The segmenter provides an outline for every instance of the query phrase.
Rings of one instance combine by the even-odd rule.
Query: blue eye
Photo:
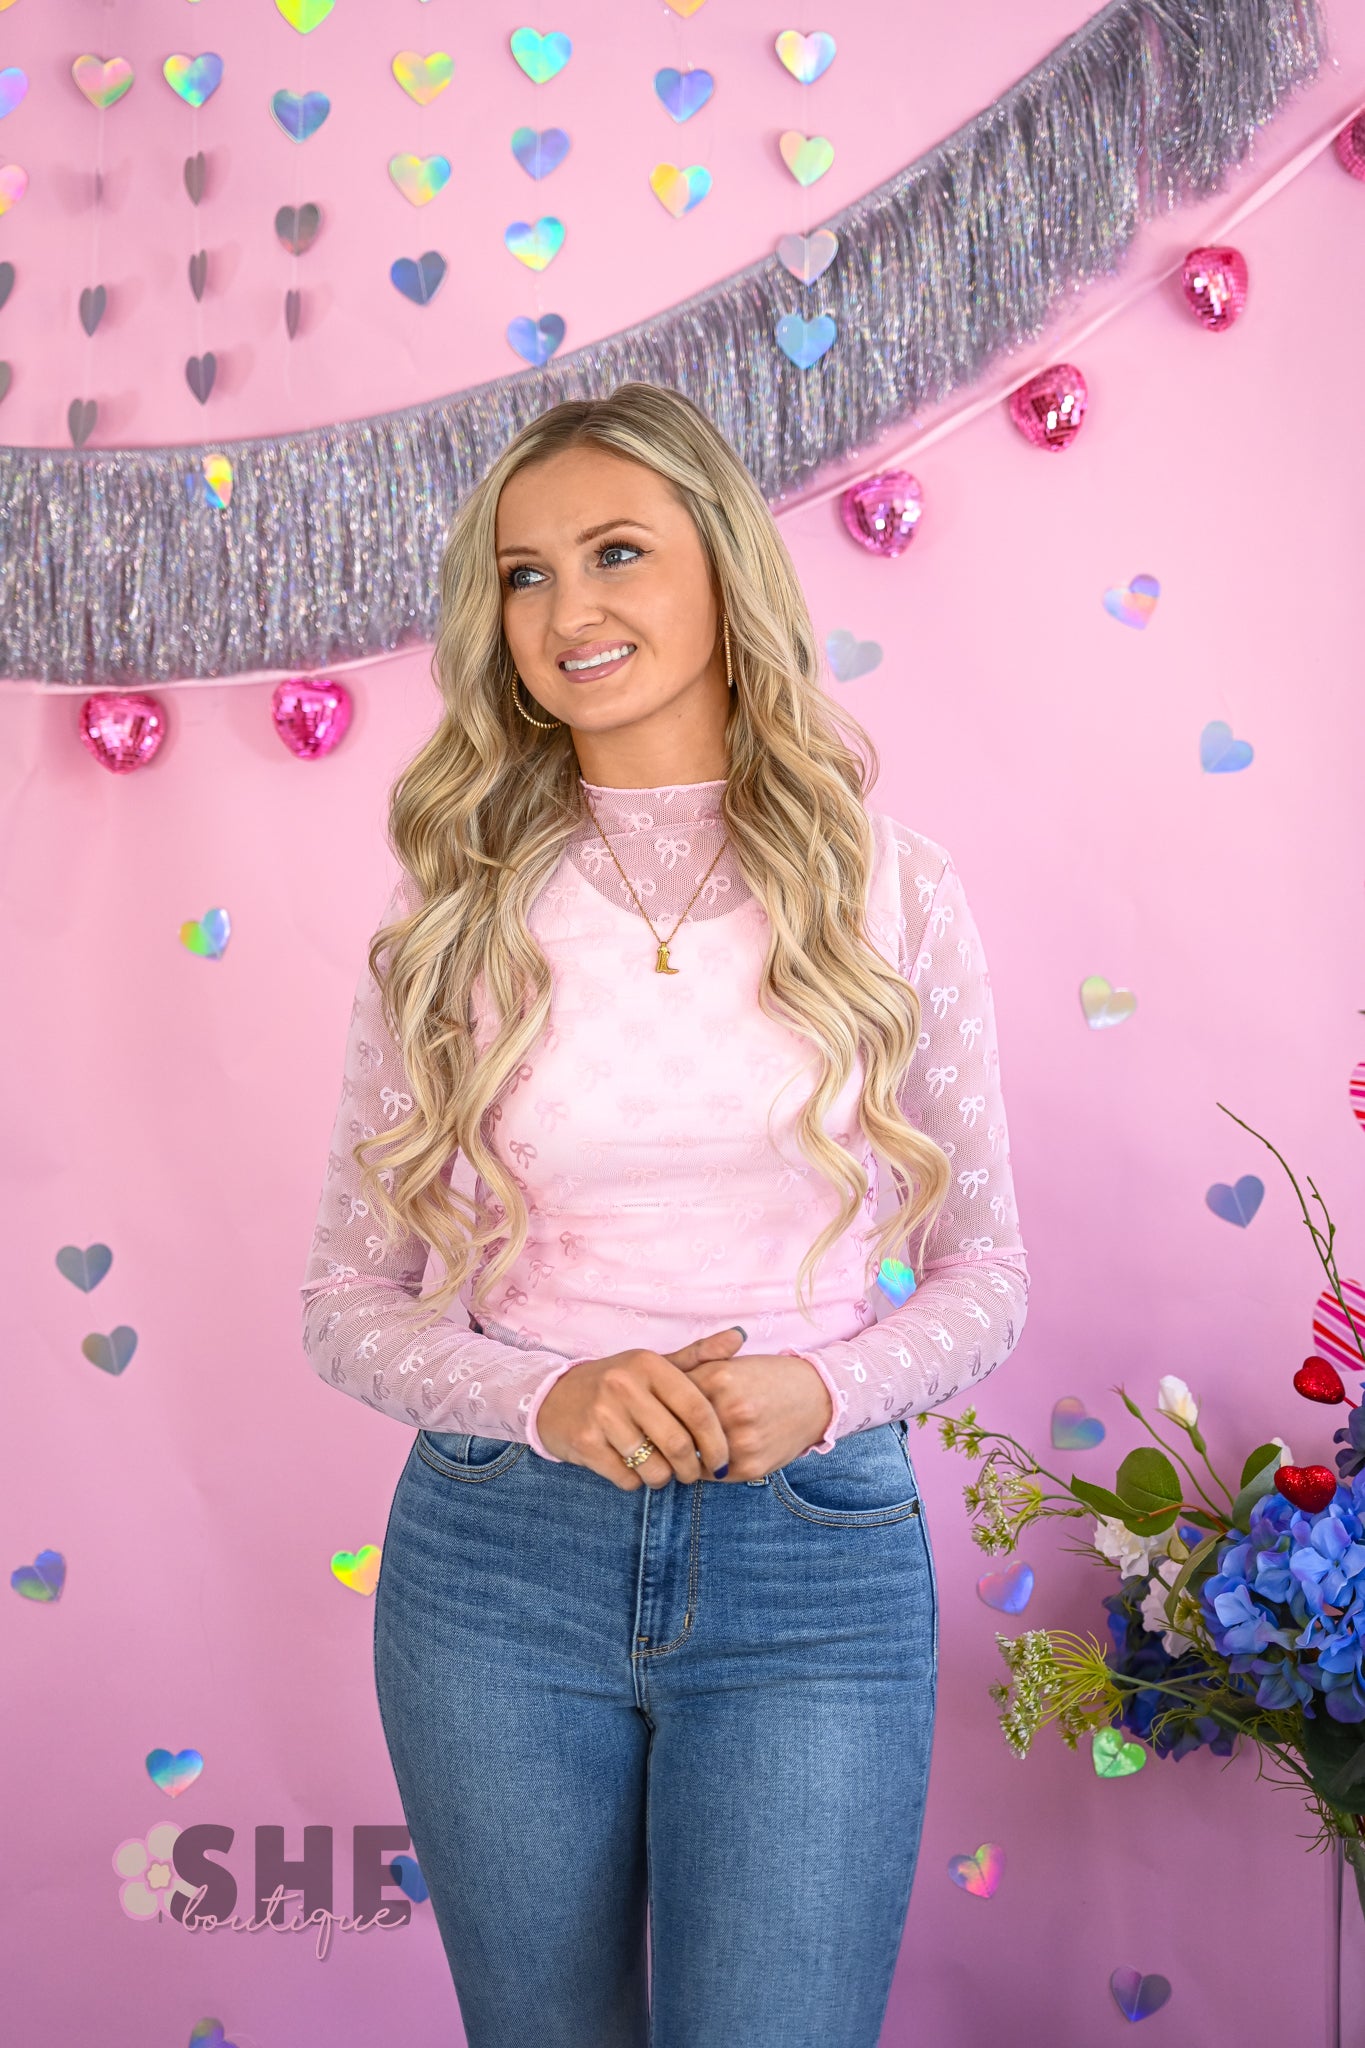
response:
[[[610,554],[627,554],[638,557],[642,551],[631,544],[623,543],[612,543],[603,548],[601,552],[603,556]]]
[[[517,577],[524,573],[536,575],[540,573],[530,569],[529,565],[521,564],[513,567],[507,574],[505,580],[508,587],[513,590],[518,590],[529,587],[518,582]]]
[[[606,563],[604,558],[608,556],[624,556],[638,559],[645,551],[631,543],[608,543],[598,550],[599,559],[609,568],[619,566],[629,566],[629,562],[621,563]],[[541,573],[527,564],[516,564],[507,572],[504,580],[508,588],[515,591],[528,589],[535,586],[516,580],[523,575],[539,578]]]

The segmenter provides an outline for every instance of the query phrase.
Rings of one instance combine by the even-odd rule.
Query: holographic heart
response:
[[[379,1574],[381,1559],[381,1547],[370,1544],[362,1547],[358,1552],[340,1551],[334,1554],[330,1562],[333,1575],[344,1585],[356,1592],[367,1595],[373,1593]]]
[[[191,291],[196,301],[201,301],[206,286],[207,272],[207,252],[202,249],[192,254],[188,262],[188,277]]]
[[[198,206],[203,197],[206,186],[206,157],[201,149],[194,155],[185,159],[183,167],[183,176],[186,189],[192,204]]]
[[[137,1338],[136,1331],[129,1326],[118,1326],[109,1333],[91,1333],[82,1340],[81,1351],[88,1361],[112,1376],[118,1376],[125,1370],[136,1350]]]
[[[16,272],[13,263],[7,260],[0,263],[0,309],[7,302],[14,285],[16,277]]]
[[[805,285],[816,281],[830,266],[838,252],[839,238],[833,230],[820,228],[808,235],[788,234],[781,237],[777,245],[777,257],[787,271]]]
[[[1220,1218],[1242,1228],[1247,1227],[1261,1205],[1265,1191],[1264,1183],[1255,1174],[1245,1174],[1234,1184],[1215,1183],[1208,1188],[1205,1199],[1209,1209]]]
[[[1102,602],[1106,611],[1122,623],[1138,629],[1145,628],[1155,610],[1160,591],[1159,579],[1147,574],[1140,574],[1133,577],[1128,585],[1105,590]]]
[[[72,74],[76,85],[91,105],[100,110],[106,109],[116,103],[130,88],[134,80],[133,66],[126,58],[114,57],[104,60],[89,54],[78,57],[72,64]]]
[[[420,1903],[429,1898],[429,1891],[416,1859],[407,1855],[399,1855],[392,1860],[388,1867],[392,1882],[398,1886],[408,1898]]]
[[[83,1248],[73,1245],[62,1246],[56,1255],[55,1262],[60,1273],[83,1292],[90,1293],[106,1276],[112,1266],[113,1254],[107,1245],[97,1242]]]
[[[65,1559],[60,1552],[48,1549],[38,1553],[32,1565],[23,1565],[11,1574],[10,1581],[12,1588],[24,1598],[43,1603],[52,1602],[59,1598],[63,1589],[66,1572]]]
[[[550,174],[564,159],[570,149],[570,138],[564,130],[555,127],[540,132],[527,127],[518,127],[512,137],[511,145],[514,156],[523,169],[533,178],[540,179]]]
[[[776,54],[786,69],[804,86],[813,83],[828,69],[837,52],[834,37],[824,32],[802,34],[794,30],[783,30],[775,39]]]
[[[207,2018],[198,2021],[192,2029],[189,2039],[189,2048],[234,2048],[234,2044],[227,2040],[222,2021],[216,2018]]]
[[[1345,1389],[1337,1368],[1321,1356],[1309,1355],[1294,1375],[1293,1386],[1302,1396],[1319,1403],[1337,1405],[1346,1400]]]
[[[7,116],[26,96],[29,84],[27,74],[18,66],[7,66],[0,70],[0,118]]]
[[[166,711],[152,694],[143,692],[100,692],[82,701],[79,719],[79,735],[86,748],[100,764],[115,773],[128,773],[145,766],[154,758],[166,735]]]
[[[199,957],[217,960],[223,956],[231,931],[229,912],[220,907],[216,907],[206,912],[203,918],[188,920],[181,925],[179,935],[181,942],[189,952]]]
[[[435,251],[427,251],[416,261],[406,257],[398,259],[390,266],[391,283],[406,297],[418,305],[428,304],[442,282],[447,268],[444,257]]]
[[[1240,251],[1230,245],[1199,247],[1188,252],[1182,264],[1181,283],[1184,299],[1201,324],[1211,332],[1226,331],[1235,322],[1245,305],[1247,289],[1247,265]]]
[[[948,1872],[954,1883],[973,1895],[988,1898],[994,1894],[1003,1873],[1004,1861],[1003,1847],[995,1843],[985,1843],[971,1856],[960,1855],[948,1859]]]
[[[177,53],[167,58],[162,67],[167,82],[185,103],[196,109],[205,104],[221,83],[223,72],[223,60],[218,54],[210,52],[192,57]]]
[[[1354,177],[1365,180],[1365,110],[1361,110],[1338,133],[1334,142],[1334,152],[1340,164]]]
[[[1361,1061],[1352,1071],[1349,1080],[1349,1097],[1352,1110],[1357,1121],[1365,1130],[1365,1061]]]
[[[425,205],[443,189],[451,174],[451,164],[447,158],[438,154],[424,158],[407,153],[394,155],[389,161],[389,173],[398,190],[415,206]]]
[[[288,205],[278,208],[274,222],[277,237],[285,248],[297,255],[305,252],[315,240],[321,224],[321,211],[315,203],[310,202],[298,207]]]
[[[916,1277],[911,1266],[899,1260],[888,1258],[883,1260],[878,1272],[877,1285],[890,1301],[896,1306],[902,1305],[916,1289]]]
[[[1085,978],[1080,985],[1080,1000],[1087,1022],[1093,1030],[1119,1025],[1135,1012],[1137,998],[1134,992],[1125,988],[1113,988],[1105,976],[1093,975]]]
[[[688,18],[700,9],[706,0],[665,0],[668,7],[677,15],[683,18]]]
[[[286,331],[291,340],[295,337],[300,323],[302,296],[298,288],[291,288],[286,291],[284,301]]]
[[[201,404],[206,403],[213,387],[216,375],[216,356],[211,350],[200,356],[191,356],[186,363],[186,380],[193,394]]]
[[[984,1574],[978,1578],[976,1588],[979,1599],[992,1609],[1016,1615],[1026,1607],[1034,1589],[1035,1577],[1033,1570],[1026,1562],[1017,1559],[1006,1568]]]
[[[912,540],[924,508],[921,484],[914,476],[900,469],[872,474],[847,488],[840,498],[840,512],[843,523],[850,536],[871,553],[890,559],[901,554]]]
[[[1010,394],[1008,404],[1010,418],[1022,434],[1036,447],[1058,450],[1071,446],[1081,426],[1088,401],[1088,390],[1080,370],[1072,364],[1058,363],[1041,370]]]
[[[573,52],[570,37],[560,32],[552,32],[542,35],[525,26],[514,31],[509,38],[511,53],[516,63],[533,82],[539,84],[547,82],[563,70]]]
[[[22,199],[27,189],[28,173],[17,164],[6,164],[0,167],[0,216],[7,212]]]
[[[1165,2004],[1171,1994],[1170,1982],[1162,1976],[1154,1974],[1144,1975],[1134,1968],[1120,1967],[1110,1975],[1111,1989],[1120,2010],[1127,2019],[1135,2021],[1145,2018]]]
[[[345,735],[352,718],[352,697],[343,683],[329,678],[298,679],[277,683],[271,698],[272,721],[279,738],[295,757],[302,760],[321,759],[331,752]]]
[[[12,368],[8,361],[0,361],[0,400],[1,402],[9,390],[12,376]]]
[[[1092,1738],[1092,1765],[1097,1776],[1108,1778],[1119,1778],[1131,1775],[1142,1769],[1147,1761],[1147,1752],[1140,1742],[1124,1740],[1121,1730],[1114,1728],[1096,1730]]]
[[[830,169],[834,160],[833,146],[826,137],[808,137],[798,131],[785,131],[779,139],[779,150],[785,164],[798,183],[804,187],[810,186]]]
[[[665,67],[656,72],[653,83],[657,96],[674,121],[680,124],[688,120],[711,100],[716,81],[709,71],[699,68],[681,72],[672,67]]]
[[[1233,737],[1232,729],[1226,722],[1219,720],[1208,723],[1200,734],[1200,765],[1206,772],[1215,773],[1238,772],[1250,764],[1254,751],[1250,743]]]
[[[705,168],[696,164],[682,169],[669,163],[658,163],[651,172],[649,183],[655,195],[674,218],[681,218],[709,194],[712,184],[711,173]]]
[[[418,104],[425,106],[435,100],[449,85],[453,76],[453,59],[448,53],[438,52],[425,57],[411,50],[402,50],[393,57],[391,67],[395,78],[404,91]]]
[[[97,416],[97,401],[73,399],[68,408],[67,418],[70,435],[74,446],[81,446],[88,438],[94,427]]]
[[[564,224],[556,217],[540,217],[534,224],[521,221],[510,224],[504,234],[505,247],[529,269],[539,272],[545,269],[561,249],[565,236]]]
[[[107,306],[106,288],[102,285],[82,290],[79,301],[79,316],[82,327],[88,336],[92,336],[99,325]]]
[[[336,0],[276,0],[277,9],[286,21],[301,34],[308,34],[329,16]]]
[[[155,1748],[145,1757],[146,1769],[153,1782],[171,1797],[177,1797],[197,1780],[204,1767],[204,1759],[197,1750],[187,1749],[174,1754],[164,1748]]]
[[[883,648],[876,641],[859,641],[853,633],[845,629],[835,629],[826,637],[825,648],[832,672],[839,681],[848,681],[875,669],[883,660]]]
[[[1281,1464],[1274,1473],[1274,1484],[1277,1491],[1293,1505],[1310,1514],[1320,1513],[1334,1498],[1338,1482],[1338,1474],[1322,1464],[1305,1467]]]
[[[541,316],[535,322],[525,316],[517,316],[507,325],[506,336],[511,346],[528,362],[538,367],[544,364],[555,352],[563,340],[565,332],[565,322],[560,315],[552,313]]]
[[[206,454],[201,460],[201,472],[203,480],[205,501],[216,509],[226,509],[231,499],[233,483],[233,466],[230,459],[223,453]]]
[[[836,340],[837,328],[833,316],[822,313],[809,321],[794,312],[781,316],[775,324],[775,339],[785,355],[800,369],[808,369],[821,359]]]
[[[321,91],[314,90],[298,94],[281,88],[272,95],[270,105],[272,116],[283,132],[296,143],[306,142],[318,130],[329,114],[331,105],[329,97]]]
[[[1365,1288],[1350,1278],[1341,1281],[1341,1302],[1331,1289],[1324,1289],[1314,1306],[1312,1326],[1312,1341],[1315,1352],[1344,1369],[1356,1372],[1365,1371]]]
[[[1106,1433],[1105,1424],[1099,1419],[1089,1415],[1079,1397],[1069,1396],[1060,1398],[1054,1405],[1051,1420],[1051,1443],[1053,1448],[1076,1450],[1092,1448],[1104,1440]]]

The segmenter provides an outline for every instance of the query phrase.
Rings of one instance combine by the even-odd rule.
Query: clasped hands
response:
[[[833,1404],[822,1377],[807,1360],[789,1355],[738,1355],[746,1336],[738,1326],[700,1339],[668,1355],[637,1348],[575,1365],[554,1383],[540,1406],[537,1425],[542,1444],[555,1457],[594,1469],[623,1491],[662,1487],[675,1477],[689,1484],[703,1478],[738,1482],[762,1478],[807,1450],[825,1434]],[[657,1449],[633,1470],[623,1460],[647,1436]]]

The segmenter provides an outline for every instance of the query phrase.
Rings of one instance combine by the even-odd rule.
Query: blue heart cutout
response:
[[[1208,723],[1200,734],[1200,760],[1202,769],[1211,773],[1227,773],[1240,771],[1251,763],[1254,751],[1250,743],[1233,737],[1232,729],[1226,722],[1219,720]]]
[[[431,300],[444,278],[447,266],[444,257],[435,251],[427,251],[416,261],[406,257],[395,260],[390,269],[391,281],[402,294],[416,304],[425,305]]]
[[[1214,1183],[1206,1192],[1206,1203],[1210,1210],[1222,1219],[1243,1228],[1247,1226],[1259,1209],[1265,1193],[1264,1183],[1254,1174],[1243,1175],[1235,1184]]]
[[[330,112],[330,98],[320,91],[310,91],[300,94],[280,89],[271,96],[270,107],[277,124],[290,139],[297,143],[305,142],[318,130]]]
[[[808,369],[818,362],[833,344],[837,334],[836,322],[830,314],[822,313],[808,320],[798,313],[790,312],[780,317],[776,323],[775,336],[779,347],[798,368]]]
[[[541,366],[553,355],[563,340],[565,332],[565,322],[560,315],[552,313],[544,315],[536,322],[525,316],[514,318],[506,329],[507,340],[517,353],[534,366]]]
[[[62,1275],[84,1292],[90,1292],[107,1274],[111,1267],[113,1254],[109,1247],[101,1243],[95,1243],[83,1248],[73,1245],[62,1246],[56,1255],[56,1264]]]
[[[533,178],[540,179],[550,174],[564,159],[570,149],[570,138],[563,129],[553,127],[539,132],[527,127],[520,127],[514,131],[511,143],[512,152],[520,166]]]

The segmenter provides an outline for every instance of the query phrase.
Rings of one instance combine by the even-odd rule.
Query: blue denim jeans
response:
[[[937,1580],[903,1422],[889,1422],[753,1481],[701,1481],[627,1492],[583,1466],[545,1461],[523,1444],[463,1434],[418,1433],[393,1497],[375,1599],[375,1670],[381,1719],[409,1829],[446,1952],[470,2048],[876,2048],[916,1870],[930,1759],[939,1661]]]

